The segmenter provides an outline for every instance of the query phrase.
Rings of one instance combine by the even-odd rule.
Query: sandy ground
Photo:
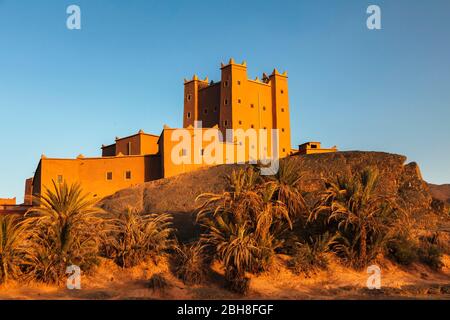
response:
[[[274,270],[268,273],[252,277],[250,293],[244,297],[232,293],[224,288],[223,271],[218,263],[213,264],[212,269],[205,284],[194,286],[185,285],[171,274],[167,261],[162,261],[156,266],[151,263],[143,264],[134,268],[123,270],[110,261],[103,260],[93,275],[82,275],[82,290],[71,290],[61,287],[33,283],[27,284],[11,282],[0,287],[0,299],[184,299],[409,299],[413,298],[426,299],[450,299],[450,256],[444,256],[445,266],[441,272],[435,272],[422,265],[414,265],[404,269],[387,261],[382,261],[379,265],[382,271],[382,290],[370,290],[365,287],[368,275],[365,271],[358,272],[344,267],[332,260],[329,270],[322,271],[311,277],[299,276],[292,273],[286,268],[286,257],[278,257]],[[169,287],[163,290],[155,290],[148,288],[148,280],[154,273],[162,273],[169,283]]]

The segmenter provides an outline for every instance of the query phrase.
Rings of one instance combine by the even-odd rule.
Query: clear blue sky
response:
[[[409,161],[418,161],[426,180],[436,183],[450,183],[450,0],[403,0],[255,1],[205,1],[31,0],[0,0],[0,197],[16,196],[22,201],[25,178],[32,176],[42,153],[51,157],[95,156],[100,154],[100,145],[114,142],[114,137],[132,134],[139,130],[159,134],[164,123],[176,128],[182,125],[183,79],[195,73],[218,81],[220,62],[233,57],[238,61],[247,60],[249,77],[260,76],[276,67],[289,73],[292,138],[293,145],[310,140],[320,140],[326,146],[336,145],[343,150],[376,150],[405,154]],[[382,31],[369,31],[366,27],[366,9],[369,4],[378,4],[382,11]],[[66,28],[66,7],[71,4],[80,5],[82,12],[82,31],[71,31]]]

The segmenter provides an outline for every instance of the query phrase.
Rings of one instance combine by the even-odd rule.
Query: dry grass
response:
[[[382,291],[371,291],[365,288],[367,277],[366,271],[356,271],[343,266],[337,261],[331,258],[328,270],[321,270],[309,278],[296,275],[289,270],[288,265],[289,257],[281,255],[276,257],[278,269],[258,275],[247,274],[251,279],[250,289],[246,299],[363,299],[427,298],[450,299],[450,293],[444,293],[450,287],[450,257],[445,255],[443,260],[445,265],[441,272],[435,272],[428,268],[421,265],[414,265],[407,267],[400,267],[387,260],[380,261],[380,266],[382,270]],[[170,272],[168,260],[161,261],[157,266],[149,261],[132,268],[124,270],[109,260],[103,259],[93,276],[82,276],[82,290],[69,290],[57,286],[32,283],[26,285],[11,282],[6,286],[0,286],[0,299],[234,299],[242,297],[223,288],[223,281],[224,271],[220,263],[214,262],[211,267],[213,275],[200,285],[192,286],[186,285]],[[148,288],[149,281],[155,274],[163,275],[169,286],[164,290],[153,290]]]

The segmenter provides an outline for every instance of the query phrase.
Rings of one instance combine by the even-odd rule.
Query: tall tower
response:
[[[198,119],[198,85],[199,81],[197,76],[195,74],[191,80],[185,80],[184,85],[184,106],[183,123],[183,127],[186,128],[190,125],[194,126],[194,122]]]
[[[231,58],[227,64],[221,64],[221,81],[217,83],[208,83],[208,78],[200,80],[195,74],[191,80],[185,80],[184,91],[184,104],[183,127],[194,126],[195,121],[202,121],[203,128],[211,128],[217,125],[228,142],[236,142],[236,136],[226,137],[226,129],[241,129],[245,131],[249,129],[262,130],[270,135],[272,129],[278,129],[279,136],[278,155],[283,158],[291,153],[291,140],[287,73],[280,73],[275,69],[269,77],[264,73],[262,79],[249,80],[247,76],[247,66],[245,62],[238,64]],[[251,149],[258,149],[259,146],[252,144]],[[271,150],[269,138],[269,145],[264,149]]]
[[[273,124],[273,128],[278,129],[279,137],[279,145],[280,157],[284,157],[290,154],[291,148],[290,118],[289,111],[288,86],[287,73],[280,74],[275,68],[273,72],[269,77],[272,91],[272,102]]]
[[[247,80],[247,67],[245,61],[241,64],[236,64],[232,58],[227,65],[221,65],[221,79],[220,102],[220,106],[219,127],[225,137],[225,129],[237,128],[238,124],[237,114],[239,111],[239,107],[243,106],[247,104],[246,86]]]
[[[184,102],[183,125],[184,129],[190,125],[194,126],[194,122],[197,121],[204,120],[205,114],[204,105],[204,101],[201,100],[200,90],[207,88],[209,86],[207,77],[205,80],[200,80],[195,74],[191,80],[185,80],[184,85]]]

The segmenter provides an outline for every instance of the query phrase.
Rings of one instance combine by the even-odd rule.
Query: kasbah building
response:
[[[33,195],[38,196],[45,193],[46,189],[54,190],[53,181],[57,184],[65,181],[69,184],[80,183],[84,191],[99,200],[122,189],[153,180],[169,177],[198,169],[210,165],[200,160],[209,141],[205,141],[195,144],[195,136],[207,130],[216,132],[219,140],[221,163],[234,163],[242,161],[259,160],[254,157],[263,154],[270,157],[272,152],[271,129],[278,129],[277,157],[282,158],[292,154],[306,154],[336,152],[336,147],[322,150],[320,142],[306,142],[294,150],[291,146],[291,134],[287,72],[281,73],[274,69],[270,76],[264,73],[261,79],[249,80],[247,74],[246,62],[240,64],[231,59],[228,64],[221,64],[221,78],[219,82],[209,82],[207,78],[203,80],[194,75],[192,79],[184,81],[184,94],[183,133],[187,132],[191,139],[190,148],[180,148],[180,143],[171,135],[180,130],[165,126],[159,136],[140,131],[133,135],[115,139],[115,143],[102,147],[102,156],[89,158],[81,155],[74,159],[48,158],[42,154],[33,178],[26,179],[24,203],[17,206],[15,199],[0,199],[0,213],[24,213],[33,203]],[[237,151],[242,145],[242,141],[249,141],[245,136],[239,140],[235,137],[225,135],[228,129],[245,131],[252,128],[257,132],[267,132],[267,144],[262,152],[260,143],[244,143],[244,159],[237,157]],[[173,162],[173,152],[189,159],[183,163]],[[225,138],[219,138],[219,132]]]

